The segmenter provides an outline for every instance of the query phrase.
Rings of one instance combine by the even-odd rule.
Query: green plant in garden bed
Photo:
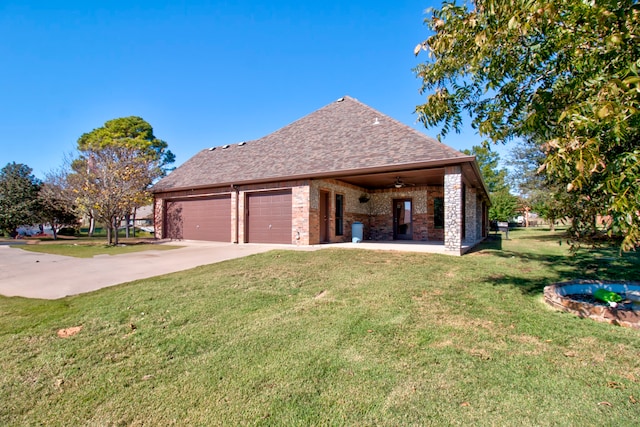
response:
[[[640,408],[640,331],[595,322],[551,310],[540,299],[543,285],[581,275],[584,259],[572,257],[556,241],[529,236],[524,245],[516,232],[512,239],[462,257],[378,251],[328,249],[313,252],[275,251],[53,301],[0,298],[0,391],[3,397],[0,416],[1,425],[486,425],[582,425],[635,424]],[[594,253],[591,260],[608,278],[637,277],[639,270],[636,255],[609,260]],[[58,330],[82,325],[75,335],[60,339]]]

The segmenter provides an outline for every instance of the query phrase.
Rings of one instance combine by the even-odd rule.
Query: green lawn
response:
[[[573,278],[637,279],[640,268],[637,254],[618,257],[615,250],[583,251],[571,258],[560,235],[540,230],[513,231],[510,241],[491,240],[483,249],[463,257],[407,253],[330,249],[313,252],[276,251],[53,301],[0,298],[0,396],[0,425],[359,425],[518,425],[637,425],[640,414],[640,330],[618,327],[553,311],[542,302],[541,289],[551,282]],[[79,334],[59,339],[57,330],[82,325]]]
[[[108,245],[103,242],[89,241],[68,241],[60,240],[56,241],[41,242],[37,244],[24,244],[11,246],[24,250],[35,252],[83,258],[90,258],[99,255],[115,255],[152,250],[168,250],[180,248],[182,246],[168,245],[163,245],[144,243],[123,243],[117,246],[112,245]]]

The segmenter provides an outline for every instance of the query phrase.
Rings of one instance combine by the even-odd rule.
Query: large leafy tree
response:
[[[488,147],[480,146],[473,146],[470,150],[468,149],[463,150],[464,154],[476,156],[475,157],[489,192],[492,193],[507,189],[508,186],[506,181],[507,175],[507,170],[500,167],[500,157],[498,153],[489,149]]]
[[[116,244],[118,238],[117,229],[121,219],[127,217],[137,208],[149,201],[150,195],[148,190],[153,181],[165,174],[168,167],[175,159],[166,142],[155,137],[151,126],[139,117],[132,116],[108,121],[105,125],[81,136],[78,141],[79,157],[70,164],[73,171],[69,176],[69,182],[76,195],[77,204],[90,216],[102,222],[107,226],[109,244],[114,237]]]
[[[493,221],[509,221],[517,214],[518,206],[518,199],[507,191],[504,189],[491,194],[491,201],[492,205],[489,209],[489,219]]]
[[[576,194],[566,192],[566,184],[555,182],[545,172],[540,170],[545,160],[545,155],[539,144],[529,140],[520,143],[512,148],[507,163],[512,168],[509,174],[509,180],[514,189],[519,195],[524,204],[543,218],[549,221],[552,230],[554,230],[556,221],[568,217],[572,217],[575,210],[576,200]]]
[[[17,228],[22,225],[30,225],[39,221],[39,207],[38,194],[40,190],[41,183],[32,173],[32,169],[24,164],[18,164],[13,162],[6,165],[0,172],[0,229],[15,236]]]
[[[489,219],[493,221],[509,221],[516,215],[518,206],[518,201],[516,197],[510,193],[510,188],[506,180],[507,176],[507,169],[500,167],[500,157],[497,152],[491,151],[489,147],[479,146],[474,146],[470,149],[463,150],[463,153],[475,156],[478,165],[488,189],[491,202],[491,206],[489,210]]]
[[[84,134],[78,139],[78,149],[81,151],[96,151],[106,147],[126,147],[137,150],[155,163],[159,169],[158,174],[163,175],[169,170],[169,166],[175,161],[175,156],[168,148],[168,143],[155,137],[152,126],[141,117],[133,116],[128,117],[118,118],[107,121],[103,126],[92,131]]]
[[[640,8],[635,0],[592,1],[574,0],[478,0],[472,3],[445,2],[440,9],[432,10],[425,22],[434,33],[416,48],[416,53],[425,49],[430,57],[415,70],[423,82],[422,92],[429,94],[425,104],[417,107],[420,120],[430,126],[441,126],[442,134],[461,130],[463,112],[469,112],[474,127],[490,142],[505,142],[517,137],[541,142],[545,155],[542,168],[558,183],[566,183],[565,189],[577,202],[599,207],[600,213],[611,215],[612,221],[610,231],[624,235],[623,250],[640,245],[640,194],[638,182],[640,178],[640,78],[638,73],[640,53]],[[573,221],[577,239],[583,236],[581,231],[590,220],[577,217]]]

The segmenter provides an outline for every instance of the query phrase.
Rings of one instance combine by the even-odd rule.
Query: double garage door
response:
[[[198,240],[232,242],[231,201],[231,195],[226,196],[203,198],[169,200],[166,202],[165,237],[173,239]],[[245,242],[252,243],[275,243],[292,244],[292,194],[290,189],[286,191],[249,193],[246,198],[245,221]]]

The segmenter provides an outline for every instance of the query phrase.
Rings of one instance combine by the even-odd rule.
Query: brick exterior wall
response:
[[[311,238],[311,230],[310,226],[311,222],[311,218],[309,206],[309,199],[310,189],[306,182],[305,185],[299,185],[292,188],[292,242],[297,245],[309,245]]]
[[[366,191],[361,188],[334,179],[284,181],[272,183],[220,188],[157,193],[154,204],[156,236],[162,238],[164,230],[163,218],[166,199],[213,195],[230,194],[232,210],[230,242],[245,243],[245,206],[247,195],[252,192],[292,189],[292,218],[291,243],[297,245],[320,244],[320,191],[328,192],[329,196],[327,215],[329,223],[328,242],[350,242],[352,238],[352,224],[357,221],[364,223],[364,240],[388,241],[393,239],[393,199],[412,199],[413,241],[444,241],[447,250],[459,252],[462,245],[460,225],[462,210],[461,201],[462,175],[459,167],[446,167],[445,186],[408,187]],[[467,207],[466,211],[467,236],[474,241],[482,240],[482,202],[475,190],[468,190],[466,197]],[[337,193],[343,195],[343,235],[336,235],[335,197]],[[443,198],[445,211],[444,228],[435,228],[434,203],[435,198]],[[363,203],[358,200],[364,194],[370,199]]]
[[[367,232],[367,222],[369,214],[369,210],[368,203],[361,203],[359,199],[361,195],[366,194],[360,187],[354,186],[337,180],[328,179],[324,180],[312,180],[309,188],[310,194],[309,222],[310,230],[310,235],[309,244],[320,244],[320,191],[329,193],[329,205],[327,210],[328,226],[329,230],[328,241],[332,243],[348,242],[352,241],[352,224],[357,221],[364,223],[364,234],[366,240]],[[336,205],[335,207],[336,194],[343,194],[343,235],[336,235]]]
[[[443,229],[435,229],[434,218],[434,198],[443,196],[443,186],[429,186],[412,188],[408,187],[398,189],[394,188],[383,190],[377,190],[372,193],[370,218],[365,223],[365,239],[378,240],[393,240],[393,199],[412,199],[412,239],[418,241],[443,241]]]

